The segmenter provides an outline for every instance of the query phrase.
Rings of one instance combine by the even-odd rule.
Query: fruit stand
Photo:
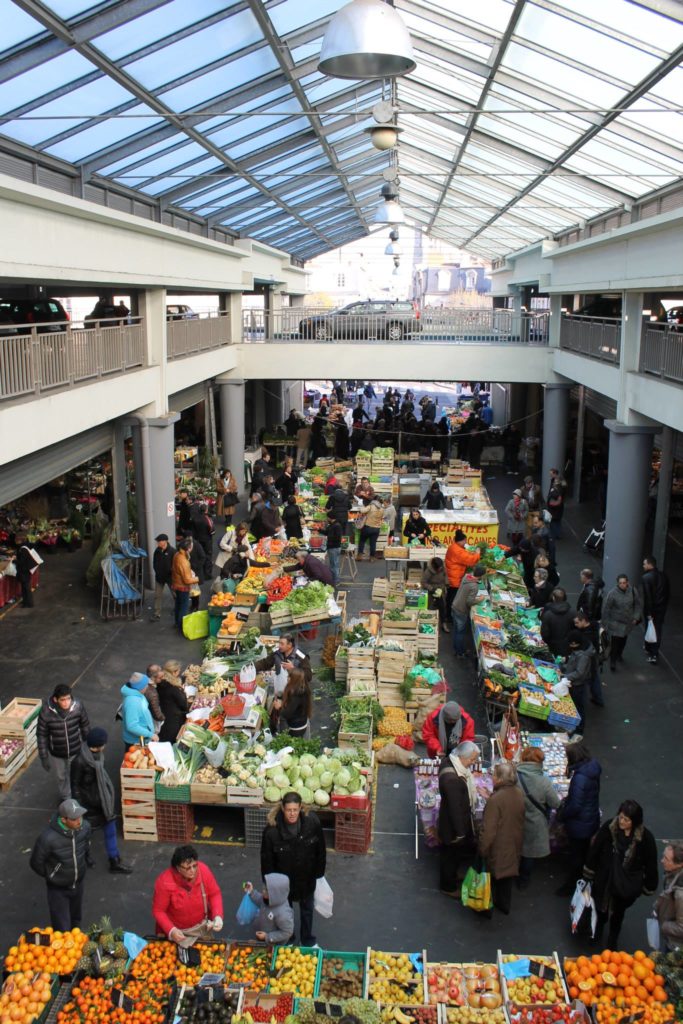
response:
[[[58,933],[50,929],[32,929],[8,951],[4,964],[6,976],[0,995],[0,1023],[40,1024],[47,1019],[58,1024],[80,1024],[88,1018],[122,1024],[207,1024],[324,1024],[350,1013],[363,1024],[589,1024],[591,1009],[598,1024],[622,1024],[639,1019],[644,1024],[673,1024],[676,1014],[668,975],[666,957],[611,951],[561,962],[556,954],[498,953],[487,963],[433,961],[427,951],[389,952],[368,947],[360,953],[217,939],[211,943],[199,942],[187,954],[165,939],[145,940],[113,927],[106,918],[87,930]]]

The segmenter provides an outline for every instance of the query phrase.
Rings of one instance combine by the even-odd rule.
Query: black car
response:
[[[172,321],[191,319],[199,319],[198,314],[193,311],[188,305],[182,304],[170,304],[166,306],[166,312],[167,320],[174,320]]]
[[[0,332],[5,335],[9,334],[28,333],[30,327],[24,325],[37,324],[39,333],[63,330],[66,322],[71,318],[59,301],[54,299],[38,300],[3,298],[0,301]],[[16,327],[11,325],[22,325]]]
[[[596,295],[591,298],[581,307],[573,311],[569,311],[567,315],[572,316],[592,317],[604,319],[617,319],[621,317],[622,313],[622,303],[621,296]]]
[[[300,336],[321,341],[336,339],[384,339],[392,341],[399,341],[421,330],[419,310],[409,301],[378,300],[353,303],[329,313],[319,314],[302,319],[299,325]]]
[[[106,300],[98,300],[94,308],[84,319],[84,325],[91,328],[100,326],[107,327],[111,327],[126,323],[130,312],[123,302],[116,305]]]
[[[667,309],[666,317],[666,321],[670,328],[678,332],[683,332],[683,306],[678,306]]]

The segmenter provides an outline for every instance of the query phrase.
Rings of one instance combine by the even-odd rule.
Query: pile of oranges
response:
[[[224,943],[197,943],[194,947],[200,954],[201,960],[199,966],[184,965],[178,958],[178,948],[176,944],[165,940],[149,942],[135,959],[131,969],[132,976],[137,979],[144,979],[151,982],[163,982],[173,978],[179,984],[195,986],[204,973],[224,974],[226,947]]]
[[[636,1012],[643,1012],[643,1024],[663,1024],[674,1019],[673,1006],[669,1003],[662,976],[657,973],[653,960],[640,949],[632,955],[625,952],[605,950],[590,957],[580,956],[575,960],[567,959],[564,965],[571,999],[580,999],[586,1006],[595,1006],[597,1024],[614,1024]]]
[[[51,976],[44,972],[37,973],[20,971],[9,975],[2,987],[0,995],[0,1024],[30,1024],[38,1018],[51,998]]]
[[[17,945],[10,947],[6,957],[4,966],[7,971],[28,971],[65,975],[72,972],[81,956],[83,947],[88,937],[78,928],[63,932],[48,927],[43,929],[34,928],[30,930],[27,936],[22,936]],[[29,936],[37,932],[50,936],[50,945],[34,945]]]
[[[225,961],[226,947],[224,943],[197,943],[194,948],[199,952],[201,957],[200,964],[195,967],[178,963],[175,970],[176,981],[180,984],[184,984],[188,986],[195,986],[204,973],[225,974]]]
[[[228,983],[243,983],[250,991],[262,991],[267,987],[270,979],[270,969],[272,958],[272,951],[267,947],[246,945],[242,946],[234,944],[231,948],[227,958],[226,977]]]
[[[57,1024],[100,1024],[105,1021],[109,1024],[163,1024],[168,1000],[167,986],[157,983],[148,984],[140,980],[128,982],[123,991],[133,1002],[133,1010],[129,1012],[113,1004],[111,998],[112,982],[101,978],[86,977],[73,988],[70,999],[58,1013]]]

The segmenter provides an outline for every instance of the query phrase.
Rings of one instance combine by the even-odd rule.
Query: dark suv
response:
[[[305,318],[300,321],[299,330],[302,338],[311,338],[321,341],[335,339],[384,339],[392,341],[399,341],[421,330],[419,311],[411,301],[378,300],[353,303],[334,311]]]
[[[0,332],[5,335],[23,333],[27,333],[31,328],[20,328],[11,325],[20,325],[41,324],[37,331],[41,333],[64,330],[64,322],[69,321],[70,317],[59,301],[53,299],[39,300],[0,298]]]

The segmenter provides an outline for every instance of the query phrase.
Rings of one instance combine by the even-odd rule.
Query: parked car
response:
[[[94,308],[84,319],[84,324],[89,327],[106,326],[117,326],[114,322],[118,320],[119,324],[126,323],[130,312],[123,302],[115,305],[105,300],[98,300]]]
[[[170,304],[166,306],[167,320],[199,319],[198,314],[193,311],[188,305],[182,304]]]
[[[60,302],[54,299],[38,300],[4,298],[0,300],[0,330],[3,335],[11,334],[26,333],[30,332],[30,327],[15,327],[11,325],[22,325],[39,324],[38,333],[43,333],[62,330],[65,322],[69,321],[70,317]]]
[[[620,318],[622,314],[622,301],[620,296],[601,296],[597,295],[588,300],[583,306],[576,310],[568,312],[568,316],[579,316],[601,318]]]
[[[368,339],[373,338],[399,341],[408,336],[421,330],[420,315],[416,306],[410,301],[375,300],[353,303],[329,313],[320,314],[302,319],[299,325],[300,336],[321,341],[335,339]]]
[[[677,307],[671,307],[666,314],[666,321],[673,331],[683,331],[683,306],[679,306]]]

